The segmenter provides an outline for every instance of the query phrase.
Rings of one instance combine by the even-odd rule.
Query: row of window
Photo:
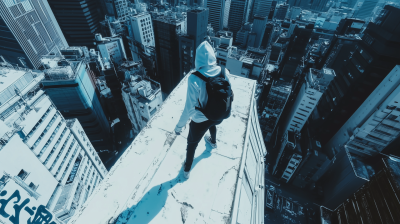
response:
[[[68,142],[68,141],[72,135],[71,133],[70,133],[65,141],[58,154],[56,158],[53,162],[52,167],[51,165],[50,169],[51,171],[57,162],[59,158],[63,152]]]
[[[46,150],[52,141],[54,137],[58,132],[58,131],[60,128],[62,124],[62,122],[59,122],[59,123],[48,140],[41,150],[38,156],[39,157],[43,156],[42,155]]]
[[[46,165],[49,160],[50,159],[57,148],[62,139],[65,134],[67,130],[66,126],[63,131],[59,137],[56,143],[53,147],[51,151],[47,157],[44,163]]]
[[[71,164],[73,159],[76,155],[76,154],[78,151],[79,150],[80,150],[79,144],[78,143],[67,165],[65,170],[64,171],[60,180],[63,180]],[[67,159],[67,156],[66,157]]]
[[[36,131],[47,117],[53,107],[52,104],[46,111],[36,124],[28,134],[26,137],[26,140],[28,140]]]
[[[60,172],[62,167],[63,167],[63,165],[68,157],[72,149],[75,144],[76,140],[74,138],[68,149],[65,155],[65,156],[57,170],[56,174],[54,176],[56,177],[59,173]],[[78,148],[78,145],[77,146]]]
[[[31,148],[33,150],[41,141],[53,124],[58,117],[59,116],[57,112],[50,121],[46,127]]]

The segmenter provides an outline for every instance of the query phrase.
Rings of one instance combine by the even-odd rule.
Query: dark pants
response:
[[[191,121],[190,123],[189,134],[187,140],[187,148],[185,170],[186,172],[190,171],[193,162],[195,151],[199,142],[206,132],[208,129],[209,131],[211,136],[211,140],[214,144],[216,141],[216,130],[217,132],[216,125],[217,125],[221,123],[221,121],[212,121],[208,120],[200,123],[198,123]]]

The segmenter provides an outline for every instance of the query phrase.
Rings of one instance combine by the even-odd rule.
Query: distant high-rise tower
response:
[[[353,18],[364,19],[371,16],[371,14],[375,7],[378,3],[378,0],[365,0],[362,4],[360,8],[356,9],[353,15]]]
[[[241,29],[242,25],[246,23],[248,21],[253,0],[231,0],[229,12],[228,27],[229,31],[233,32],[234,37],[234,41],[236,39],[236,35],[239,30]]]
[[[231,0],[208,0],[206,6],[209,10],[208,24],[209,22],[213,28],[215,32],[222,30],[223,30],[225,22],[227,26],[227,21],[229,14],[229,8]]]
[[[157,73],[161,86],[162,92],[168,94],[172,91],[184,76],[180,70],[179,51],[179,37],[181,34],[185,34],[186,26],[185,27],[186,22],[185,19],[177,18],[179,19],[168,16],[161,16],[153,20],[155,41],[157,60]]]
[[[186,74],[195,67],[194,61],[195,61],[196,50],[202,41],[203,42],[207,34],[208,9],[203,8],[199,9],[195,9],[187,11],[187,35],[181,35],[179,38],[179,43],[180,65],[180,72]]]
[[[0,1],[0,54],[9,62],[23,67],[36,68],[36,69],[41,65],[40,60],[41,56],[50,53],[59,53],[59,48],[68,46],[63,34],[46,0],[36,0],[32,1],[28,0],[22,0],[20,1]]]
[[[272,0],[254,0],[253,11],[251,17],[253,17],[256,15],[262,17],[268,17],[269,14],[271,10]]]
[[[129,20],[129,17],[134,15],[133,4],[128,0],[114,0],[115,12],[116,10],[117,17],[119,20],[125,22],[123,21]]]
[[[311,5],[310,8],[317,11],[322,11],[324,12],[328,10],[330,8],[326,6],[328,5],[326,4],[330,1],[329,0],[314,0]]]
[[[80,122],[88,137],[97,150],[106,149],[111,149],[109,143],[110,126],[102,108],[94,87],[91,71],[83,55],[78,54],[82,58],[67,60],[60,57],[49,55],[42,58],[45,77],[42,83],[44,89],[56,106],[64,116],[69,119],[73,118],[77,118]],[[71,48],[70,52],[79,52],[80,49]]]
[[[289,5],[287,4],[280,4],[282,5],[277,5],[275,9],[275,13],[274,18],[278,20],[284,20],[288,11],[289,7]]]
[[[48,0],[55,17],[56,18],[67,41],[70,46],[85,46],[89,48],[95,48],[94,40],[94,36],[96,33],[100,33],[100,23],[104,17],[103,13],[101,9],[100,1],[94,0],[88,0],[84,1],[76,0]]]
[[[359,107],[369,95],[396,65],[400,64],[400,57],[398,53],[400,50],[400,39],[393,36],[400,35],[400,31],[396,29],[400,24],[400,9],[386,4],[380,17],[373,23],[369,23],[365,31],[361,41],[358,42],[354,52],[341,60],[347,60],[343,66],[335,71],[337,77],[331,82],[332,88],[336,91],[326,91],[317,107],[319,115],[314,117],[320,117],[316,121],[316,125],[320,126],[317,132],[320,136],[321,143],[325,144],[341,127]]]

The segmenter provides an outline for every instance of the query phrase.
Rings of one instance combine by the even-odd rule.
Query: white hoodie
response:
[[[187,96],[184,110],[177,125],[176,126],[175,131],[179,133],[186,124],[190,117],[194,122],[199,123],[209,120],[203,115],[203,113],[195,109],[195,107],[204,107],[207,103],[208,97],[206,89],[206,82],[194,75],[193,76],[190,72],[188,80],[188,85]],[[200,44],[196,50],[196,55],[195,62],[196,70],[203,74],[204,76],[209,77],[215,77],[221,73],[221,67],[216,64],[216,57],[213,48],[206,40]],[[229,83],[228,75],[229,73],[227,69],[224,69],[223,73],[228,81]],[[203,105],[199,106],[199,101]]]

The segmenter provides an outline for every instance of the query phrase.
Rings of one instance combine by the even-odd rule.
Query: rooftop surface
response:
[[[8,68],[2,67],[0,69],[0,92],[1,92],[8,87],[13,83],[23,76],[23,75],[28,72],[24,70],[16,70]]]
[[[161,108],[138,135],[129,147],[115,164],[101,184],[93,193],[86,203],[71,220],[70,224],[105,223],[213,223],[228,223],[233,205],[236,184],[243,151],[251,103],[256,82],[251,80],[235,76],[230,77],[232,88],[235,93],[231,117],[221,123],[218,127],[217,139],[218,149],[212,149],[201,140],[196,151],[195,157],[189,180],[184,179],[182,167],[186,153],[186,140],[188,133],[188,124],[183,130],[182,135],[175,135],[174,129],[184,108],[188,76],[186,76],[165,101]]]

